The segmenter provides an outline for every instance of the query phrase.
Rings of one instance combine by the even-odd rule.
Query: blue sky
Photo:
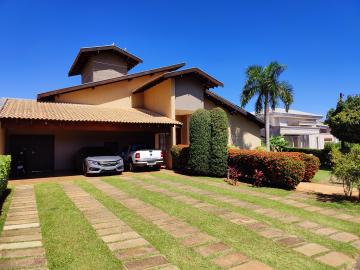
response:
[[[224,83],[226,87],[215,89],[217,93],[238,104],[241,90],[244,82],[244,72],[247,66],[254,64],[266,65],[274,59],[289,67],[282,77],[293,85],[295,93],[295,101],[291,108],[316,113],[325,114],[329,108],[335,105],[340,91],[346,94],[360,93],[360,1],[333,1],[329,0],[291,1],[260,0],[256,1],[124,1],[32,1],[0,0],[0,29],[1,39],[0,46],[1,54],[0,75],[1,81],[0,96],[7,97],[35,98],[36,93],[73,85],[81,83],[79,77],[67,78],[67,73],[80,47],[109,44],[113,43],[142,58],[144,63],[133,69],[132,72],[185,61],[189,67],[196,65]],[[245,108],[253,112],[253,102]]]

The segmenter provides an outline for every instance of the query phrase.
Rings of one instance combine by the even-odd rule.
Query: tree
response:
[[[199,175],[207,175],[209,172],[209,167],[210,139],[211,133],[210,122],[211,120],[209,111],[203,109],[199,109],[192,114],[190,122],[190,137],[189,156],[189,160],[188,164],[189,170],[192,174]]]
[[[342,182],[344,190],[345,196],[351,198],[352,194],[353,188],[357,188],[359,191],[359,201],[360,199],[360,162],[359,164],[360,156],[360,145],[354,145],[351,149],[349,153],[343,155],[338,149],[334,148],[332,151],[332,161],[334,165],[333,169],[333,173],[336,177],[338,179]]]
[[[228,157],[227,155],[228,133],[228,120],[226,112],[220,108],[215,108],[210,111],[211,123],[210,153],[210,162],[211,166],[209,166],[209,171],[211,175],[221,177],[226,175],[227,171],[227,161]]]
[[[332,134],[343,142],[356,143],[360,143],[360,95],[348,96],[344,102],[343,99],[343,95],[341,94],[335,109],[331,108],[327,114],[326,124],[327,123],[331,129]]]
[[[285,71],[286,67],[276,62],[271,62],[268,66],[264,67],[256,65],[249,66],[246,71],[246,81],[242,91],[241,100],[241,106],[243,107],[256,95],[258,96],[255,105],[255,112],[259,113],[264,110],[265,128],[266,147],[267,151],[270,151],[270,140],[269,105],[274,111],[280,99],[284,104],[287,112],[293,101],[293,88],[287,81],[279,81],[279,76]]]

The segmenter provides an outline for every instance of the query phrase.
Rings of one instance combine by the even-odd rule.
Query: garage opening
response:
[[[52,173],[54,169],[54,135],[10,135],[10,153],[12,157],[12,175],[15,177],[33,176],[47,174]]]

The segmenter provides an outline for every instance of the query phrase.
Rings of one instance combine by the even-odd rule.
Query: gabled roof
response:
[[[211,88],[219,86],[224,87],[223,83],[217,80],[213,77],[198,68],[191,68],[182,70],[179,71],[167,72],[163,74],[156,77],[133,90],[133,93],[138,93],[143,92],[147,90],[155,85],[160,83],[165,80],[169,78],[179,77],[186,76],[194,76],[202,81],[206,87],[207,88]]]
[[[209,90],[205,90],[205,96],[215,103],[217,105],[221,107],[226,107],[230,112],[234,113],[238,113],[244,116],[250,120],[253,121],[259,125],[259,126],[264,127],[264,122],[263,120],[259,118],[235,104],[219,96],[213,92]]]
[[[181,123],[159,114],[145,109],[126,108],[113,108],[96,105],[88,105],[64,103],[40,102],[35,100],[13,99],[6,99],[2,108],[0,111],[0,119],[12,119],[35,120],[60,121],[73,122],[91,122],[112,123],[135,124],[153,124],[176,125],[181,125]]]
[[[100,52],[108,51],[113,52],[121,57],[125,58],[128,64],[128,70],[129,70],[138,64],[143,62],[142,59],[141,59],[130,53],[114,45],[104,45],[106,46],[85,47],[80,49],[68,73],[69,76],[72,76],[81,74],[81,71],[83,67],[86,63],[91,55],[95,55],[99,53]]]
[[[154,69],[144,71],[127,75],[122,76],[105,80],[87,83],[70,87],[55,90],[41,93],[37,95],[37,99],[40,100],[47,100],[56,95],[61,94],[72,92],[84,89],[86,88],[99,86],[121,81],[126,80],[128,80],[144,76],[151,75],[152,75],[159,72],[172,71],[176,70],[184,66],[186,64],[184,63],[178,63],[180,64],[169,65],[171,66],[166,66]]]

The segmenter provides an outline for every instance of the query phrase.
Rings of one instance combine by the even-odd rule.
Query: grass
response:
[[[329,170],[320,169],[315,175],[311,182],[316,183],[327,184],[331,184],[331,171]]]
[[[210,214],[204,212],[200,210],[178,202],[162,194],[148,191],[130,182],[124,181],[119,181],[119,178],[112,177],[108,178],[104,178],[104,181],[152,205],[161,209],[165,212],[187,222],[192,225],[199,228],[202,231],[217,238],[253,259],[258,260],[276,269],[334,269],[325,265],[319,263],[307,257],[269,240],[258,235],[246,228],[232,223]]]
[[[342,196],[334,196],[328,195],[330,196],[323,196],[318,199],[312,199],[304,198],[302,201],[315,206],[331,208],[340,210],[344,213],[354,214],[355,215],[359,215],[360,211],[360,203],[354,202],[347,200]],[[254,187],[247,184],[242,183],[235,188],[253,190],[260,193],[264,193],[277,196],[286,196],[295,192],[276,188],[264,187]],[[222,179],[210,177],[193,177],[194,180],[198,179],[201,180],[206,180],[210,182],[218,182],[225,183]],[[173,177],[175,174],[163,173],[164,172],[157,174],[163,176],[161,177]],[[175,175],[175,176],[180,177],[184,179],[188,179],[180,175]],[[156,176],[156,174],[153,175]]]
[[[1,198],[0,196],[0,236],[6,219],[6,218],[10,205],[11,200],[13,192],[13,188],[7,188],[2,196]]]
[[[76,181],[76,183],[95,198],[127,224],[147,240],[164,255],[166,256],[169,261],[176,265],[181,269],[218,269],[206,259],[202,257],[190,249],[186,248],[178,243],[178,241],[160,229],[155,225],[145,220],[133,212],[111,198],[107,196],[102,192],[90,184],[84,181]]]
[[[176,175],[171,175],[160,173],[152,175],[161,178],[165,180],[170,180],[178,182],[206,190],[212,191],[217,193],[226,195],[245,201],[259,205],[265,207],[272,208],[280,211],[298,216],[304,219],[312,221],[317,222],[326,226],[332,227],[339,230],[344,231],[350,232],[360,236],[360,227],[356,224],[352,223],[348,221],[339,220],[328,216],[322,215],[314,215],[314,213],[298,208],[265,198],[257,197],[247,194],[243,194],[236,191],[236,187],[234,187],[234,191],[220,188],[205,184],[196,180],[196,178],[191,179]]]
[[[139,177],[135,177],[142,180],[145,182],[155,184],[159,186],[170,190],[176,192],[189,196],[202,201],[216,205],[220,207],[225,208],[238,213],[242,214],[271,225],[272,227],[280,229],[287,232],[292,235],[296,235],[305,240],[309,242],[314,242],[328,247],[328,248],[352,255],[356,255],[358,251],[353,247],[345,243],[341,243],[330,239],[326,237],[320,236],[309,231],[293,225],[283,223],[277,220],[257,213],[250,210],[238,207],[232,206],[231,204],[225,203],[215,199],[210,198],[206,196],[193,193],[188,191],[184,191],[180,189],[169,186],[171,185],[166,185],[158,183],[152,179],[142,179]]]
[[[66,195],[63,190],[58,184],[52,183],[45,183],[35,185],[38,208],[44,245],[49,265],[49,269],[72,269],[76,270],[95,269],[123,269],[121,263],[112,255],[110,251],[102,241],[80,212]]]

